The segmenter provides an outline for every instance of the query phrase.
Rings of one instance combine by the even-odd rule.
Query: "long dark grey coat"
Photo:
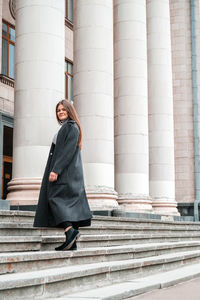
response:
[[[78,226],[90,226],[92,215],[88,204],[84,184],[82,164],[80,149],[78,145],[77,145],[79,137],[79,128],[76,122],[68,118],[66,122],[62,126],[59,131],[57,137],[56,145],[52,143],[42,182],[34,223],[34,227],[60,227],[60,223],[67,221],[74,223]],[[52,171],[58,174],[58,179],[54,182],[49,182],[49,173]]]

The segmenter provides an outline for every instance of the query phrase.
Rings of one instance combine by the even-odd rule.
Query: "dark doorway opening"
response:
[[[4,125],[3,128],[3,149],[2,174],[2,199],[6,199],[8,193],[7,186],[8,182],[10,181],[12,177],[12,173],[13,147],[13,128]]]

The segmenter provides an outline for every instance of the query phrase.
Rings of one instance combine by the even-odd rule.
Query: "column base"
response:
[[[8,184],[8,190],[9,192],[7,196],[7,200],[9,200],[11,206],[17,206],[24,205],[22,206],[33,205],[37,205],[40,190],[41,184],[41,178],[18,178],[16,179],[12,179]]]
[[[13,179],[8,183],[8,190],[9,192],[7,196],[7,200],[9,200],[11,206],[32,206],[37,205],[38,201],[41,184],[41,178],[19,178]],[[119,207],[117,200],[117,193],[113,190],[105,187],[98,187],[96,188],[91,188],[87,189],[87,195],[90,208],[93,211],[111,210],[116,209]]]
[[[118,200],[119,206],[120,204],[120,209],[121,209],[126,212],[148,212],[152,212],[152,201],[150,197],[145,195],[138,196],[135,196],[131,194],[128,194],[124,195],[119,195]]]
[[[177,205],[178,205],[176,201],[164,199],[159,199],[157,200],[153,200],[152,205],[154,213],[164,215],[171,215],[180,216],[180,214],[178,210]]]
[[[91,188],[87,188],[86,190],[89,204],[92,211],[97,211],[110,210],[117,209],[119,206],[117,200],[118,196],[117,192],[111,189],[104,187],[95,187]]]

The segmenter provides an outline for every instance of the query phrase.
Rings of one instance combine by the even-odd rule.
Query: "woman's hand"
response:
[[[51,182],[57,181],[58,174],[54,172],[50,172],[49,179],[50,183]]]

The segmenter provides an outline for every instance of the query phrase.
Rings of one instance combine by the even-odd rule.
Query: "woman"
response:
[[[64,243],[54,250],[73,250],[77,249],[76,244],[76,240],[80,234],[78,228],[82,226],[90,226],[92,216],[87,199],[84,184],[81,154],[80,152],[82,144],[82,136],[80,123],[74,107],[68,100],[61,100],[56,106],[56,115],[58,122],[62,125],[60,129],[53,139],[46,167],[42,182],[39,199],[34,222],[34,227],[60,227],[64,228],[66,239]]]

